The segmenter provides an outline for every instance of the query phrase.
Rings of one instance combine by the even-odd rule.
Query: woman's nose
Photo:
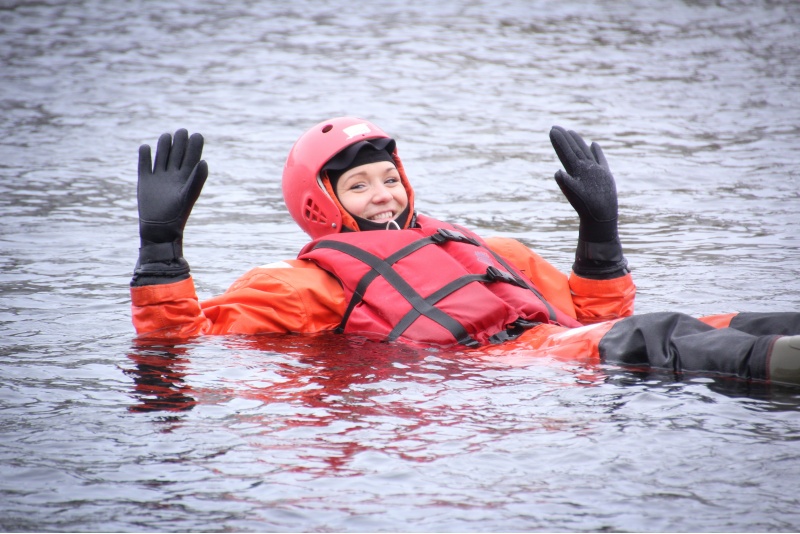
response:
[[[373,203],[384,203],[389,201],[392,197],[391,191],[384,184],[380,184],[375,187],[374,192],[372,199]]]

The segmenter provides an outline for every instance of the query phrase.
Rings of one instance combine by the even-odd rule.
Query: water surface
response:
[[[733,311],[796,311],[799,289],[800,4],[785,1],[633,1],[386,2],[357,9],[344,2],[190,2],[3,1],[0,11],[0,531],[795,531],[800,529],[796,483],[800,476],[800,390],[722,380],[553,361],[522,352],[488,360],[455,351],[421,350],[329,336],[209,337],[167,347],[134,339],[127,286],[138,248],[135,195],[137,147],[181,126],[204,134],[211,175],[187,228],[185,249],[201,299],[218,294],[250,267],[293,256],[306,241],[284,209],[278,179],[289,147],[303,130],[328,117],[347,114],[369,118],[396,137],[422,211],[490,234],[519,237],[566,273],[574,251],[577,218],[551,178],[559,165],[546,136],[551,125],[560,124],[602,144],[619,185],[622,239],[639,289],[636,312],[675,310],[697,315]]]

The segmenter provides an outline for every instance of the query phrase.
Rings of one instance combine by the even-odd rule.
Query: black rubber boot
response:
[[[767,361],[770,350],[778,336],[773,335],[759,336],[731,328],[716,329],[697,319],[681,313],[662,312],[637,315],[619,320],[599,342],[599,352],[603,361],[631,365],[648,365],[653,368],[671,370],[677,373],[688,372],[708,372],[736,376],[743,379],[768,380],[769,376]]]

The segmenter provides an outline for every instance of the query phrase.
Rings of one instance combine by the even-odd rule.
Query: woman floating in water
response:
[[[395,141],[377,126],[359,118],[341,117],[319,123],[304,133],[290,150],[283,173],[283,194],[290,214],[311,239],[296,258],[249,270],[221,295],[199,303],[182,249],[183,229],[208,175],[207,163],[202,160],[203,136],[182,130],[159,137],[154,166],[149,145],[140,146],[138,195],[141,247],[131,286],[133,321],[138,334],[176,339],[205,334],[312,333],[327,331],[360,335],[372,339],[441,346],[458,345],[474,349],[504,343],[548,354],[673,370],[710,372],[787,384],[800,384],[800,313],[734,313],[697,319],[681,313],[632,314],[635,288],[618,236],[616,185],[599,144],[588,146],[577,133],[554,126],[549,137],[563,167],[554,178],[579,217],[578,241],[572,271],[568,278],[517,240],[502,238],[483,239],[470,230],[420,214],[414,209],[414,192],[399,157]]]

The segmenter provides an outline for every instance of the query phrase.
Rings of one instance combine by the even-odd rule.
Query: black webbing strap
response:
[[[340,324],[335,330],[336,333],[343,333],[345,327],[349,317],[357,304],[361,302],[366,291],[369,286],[380,274],[377,270],[372,269],[366,274],[362,278],[357,285]],[[438,241],[429,236],[415,241],[407,245],[388,257],[384,260],[387,264],[392,265],[401,259],[422,248],[430,244],[437,243]],[[321,241],[314,246],[312,250],[319,248],[334,248],[327,245],[332,241]],[[362,261],[361,257],[353,256]]]
[[[401,257],[400,253],[407,249],[411,249],[406,255],[424,246],[435,242],[430,236],[416,241],[384,260],[354,245],[337,241],[321,241],[314,248],[329,248],[349,255],[364,263],[372,269],[375,274],[369,273],[360,281],[357,288],[362,290],[360,294],[355,293],[348,308],[348,312],[363,298],[363,294],[369,284],[376,276],[380,275],[411,304],[414,309],[448,330],[458,343],[471,347],[480,346],[479,342],[472,338],[460,323],[447,314],[431,305],[410,285],[396,272],[388,260],[395,256],[399,256],[394,262]],[[348,313],[339,327],[344,327],[349,316]],[[364,284],[364,279],[370,275],[372,279]]]
[[[390,265],[392,265],[401,259],[422,248],[430,244],[435,244],[439,245],[449,241],[454,241],[472,244],[476,246],[481,246],[474,238],[468,237],[459,232],[443,228],[439,228],[436,233],[419,239],[402,248],[386,258],[384,261]],[[359,282],[356,287],[347,308],[339,325],[335,330],[336,333],[343,333],[349,317],[356,306],[361,302],[366,291],[369,286],[380,273],[373,269],[368,272]],[[326,246],[330,241],[321,241],[314,246],[312,250],[319,248],[331,248]]]
[[[489,251],[498,263],[500,263],[517,282],[517,285],[528,289],[544,304],[548,311],[548,316],[551,321],[557,322],[557,319],[555,311],[550,304],[533,285],[531,282],[523,277],[519,277],[514,274],[514,269],[502,257],[487,246],[488,247],[482,247]]]
[[[527,288],[544,304],[548,311],[548,316],[551,321],[557,322],[556,312],[551,305],[533,285],[529,280],[515,276],[513,277],[520,282],[521,282],[522,286]],[[498,262],[506,268],[511,273],[513,273],[513,269],[500,255],[489,249],[489,250]]]
[[[431,305],[435,304],[447,296],[474,281],[485,282],[489,281],[487,275],[481,274],[473,274],[469,275],[465,275],[457,279],[450,282],[427,297],[425,301]],[[386,340],[393,341],[400,337],[421,315],[416,309],[411,309],[406,314],[397,324],[389,334]]]
[[[500,344],[509,340],[515,339],[523,333],[531,328],[542,323],[537,322],[527,321],[520,318],[513,323],[507,326],[506,329],[499,332],[489,337],[489,342],[492,344]]]
[[[485,274],[473,274],[461,276],[457,279],[450,282],[424,299],[430,304],[434,305],[444,298],[472,282],[480,282],[485,283],[502,282],[511,284],[526,288],[527,286],[509,272],[504,272],[493,266],[489,266]],[[421,315],[416,309],[412,309],[402,318],[388,335],[387,340],[393,341],[400,337],[416,320]],[[494,334],[497,340],[492,342],[500,343],[501,334]],[[503,340],[511,338],[511,335],[507,335]],[[526,322],[520,319],[518,321]]]

